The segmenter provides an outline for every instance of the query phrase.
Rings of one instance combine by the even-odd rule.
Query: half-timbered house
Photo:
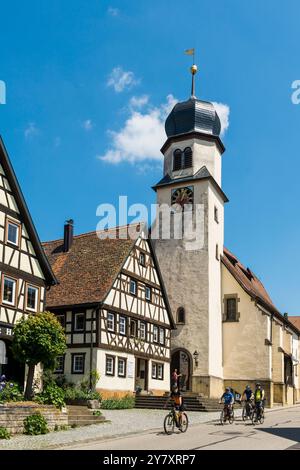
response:
[[[25,315],[37,313],[44,310],[45,298],[45,291],[48,286],[55,284],[55,277],[42,247],[8,155],[0,136],[0,274],[1,278],[0,287],[0,375],[5,374],[8,378],[16,380],[22,384],[24,380],[24,368],[13,358],[10,347],[13,335],[13,328],[17,321]]]
[[[128,226],[98,235],[94,232],[73,236],[73,221],[68,221],[65,226],[64,239],[44,243],[44,248],[60,284],[47,293],[47,308],[55,313],[65,328],[68,347],[66,354],[58,358],[56,373],[64,374],[69,381],[75,383],[87,378],[92,370],[96,370],[101,375],[96,387],[105,396],[117,394],[121,395],[138,389],[162,395],[170,387],[170,335],[174,324],[158,266],[150,241],[138,233],[133,239],[128,236]]]

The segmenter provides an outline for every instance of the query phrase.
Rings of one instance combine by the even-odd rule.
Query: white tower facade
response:
[[[220,138],[221,127],[219,118],[212,104],[199,100],[192,96],[189,100],[176,104],[167,119],[165,125],[167,140],[161,149],[164,156],[164,176],[154,188],[157,194],[157,202],[160,208],[170,206],[171,227],[175,220],[181,220],[185,228],[177,232],[171,228],[170,238],[162,228],[167,219],[158,213],[152,231],[154,245],[177,328],[173,333],[172,342],[172,356],[171,369],[177,369],[181,375],[181,389],[200,393],[210,397],[220,397],[223,387],[222,329],[221,281],[221,258],[224,241],[224,204],[227,199],[221,188],[221,161],[224,147]],[[184,220],[191,218],[193,237],[184,224]],[[183,235],[178,239],[179,232]]]

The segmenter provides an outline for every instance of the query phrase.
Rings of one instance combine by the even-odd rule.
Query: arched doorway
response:
[[[177,349],[172,352],[171,361],[171,375],[175,368],[181,376],[179,379],[179,386],[182,391],[186,391],[191,390],[192,363],[191,357],[190,353],[186,350],[182,349]]]

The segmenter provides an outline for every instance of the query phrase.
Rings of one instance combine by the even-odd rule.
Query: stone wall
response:
[[[60,426],[64,426],[68,425],[68,413],[60,411],[60,410],[53,406],[41,406],[36,404],[20,405],[6,404],[4,405],[0,405],[0,427],[4,427],[13,434],[23,433],[24,429],[23,421],[26,417],[35,413],[40,412],[45,418],[48,424],[49,431],[54,431],[55,425]]]

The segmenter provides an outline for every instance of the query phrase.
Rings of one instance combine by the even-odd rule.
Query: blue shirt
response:
[[[244,392],[245,396],[246,394],[246,399],[249,400],[250,400],[251,397],[253,393],[251,389],[246,389]]]
[[[234,397],[232,393],[230,392],[225,392],[222,397],[223,400],[224,398],[224,403],[227,405],[231,404],[234,400]]]

